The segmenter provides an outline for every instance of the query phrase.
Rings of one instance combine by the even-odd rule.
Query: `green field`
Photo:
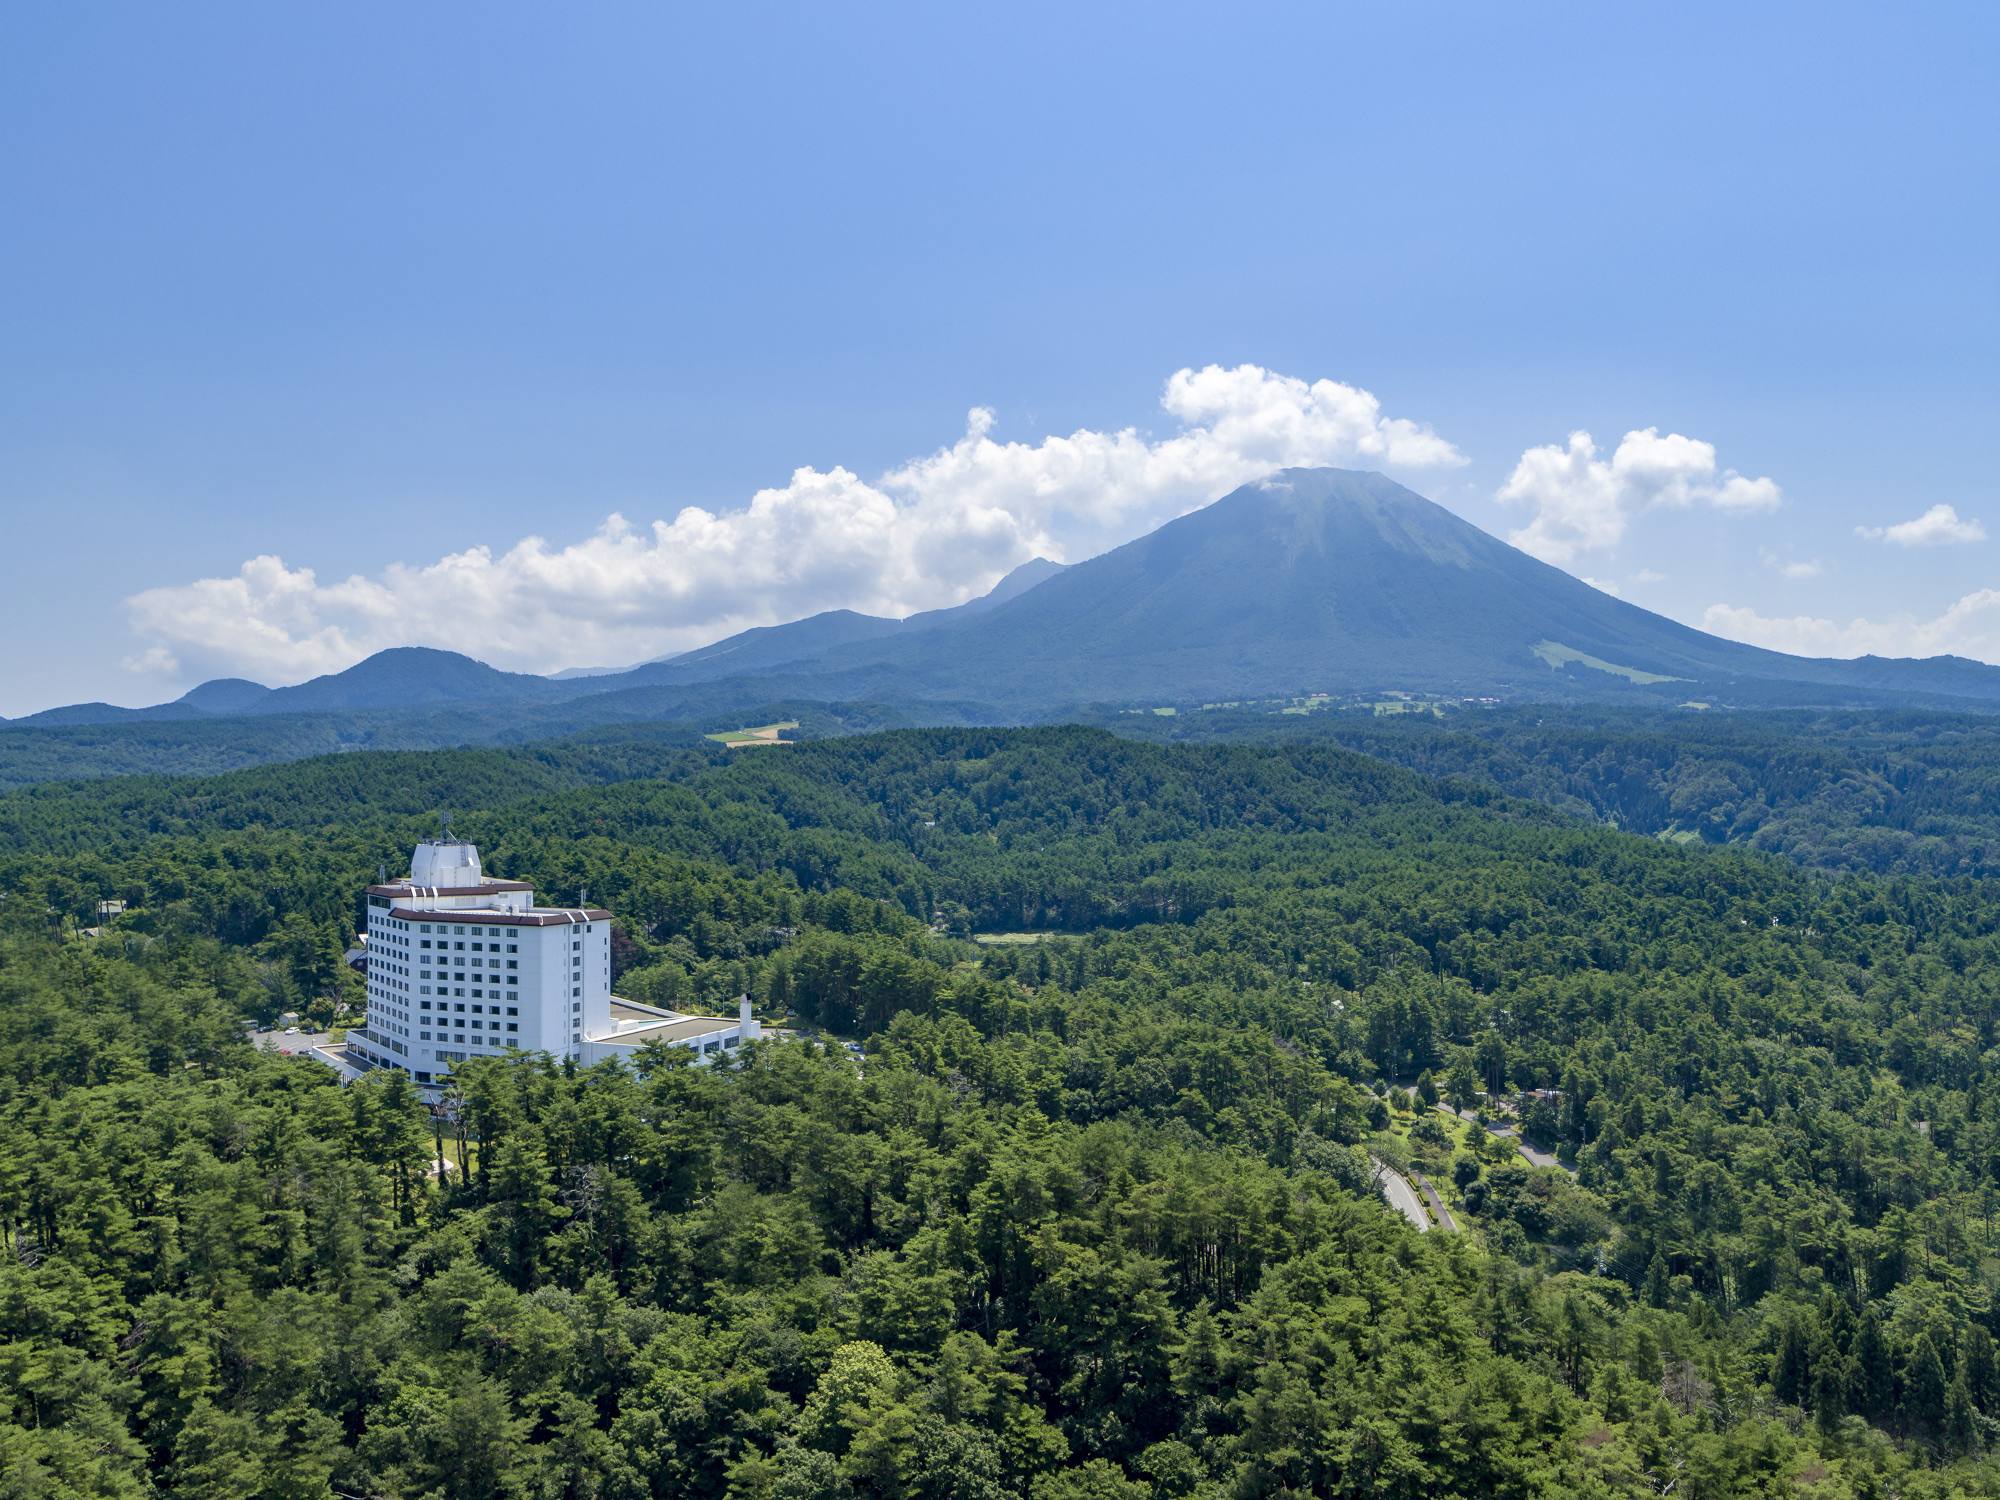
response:
[[[798,729],[798,721],[782,721],[775,723],[707,734],[704,738],[735,748],[756,745],[787,744],[794,742],[780,738],[783,731]]]

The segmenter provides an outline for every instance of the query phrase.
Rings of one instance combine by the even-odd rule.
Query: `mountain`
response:
[[[634,669],[630,666],[592,666],[566,668],[549,674],[552,680],[559,681],[586,678],[596,678],[617,675]],[[680,653],[668,653],[641,665],[671,660]]]
[[[845,609],[827,611],[785,624],[750,629],[697,649],[634,669],[620,681],[600,683],[606,690],[651,683],[671,684],[760,674],[785,665],[825,658],[857,643],[902,639],[959,622],[990,611],[1022,595],[1065,570],[1062,564],[1038,557],[1013,569],[984,595],[955,606],[917,613],[902,620],[868,615]]]
[[[177,702],[138,711],[85,703],[0,726],[0,779],[45,779],[86,751],[93,769],[170,767],[176,742],[198,757],[281,758],[308,744],[324,748],[523,741],[624,723],[677,721],[731,727],[776,704],[813,705],[870,722],[1052,720],[1138,707],[1244,703],[1322,694],[1365,699],[1401,692],[1445,698],[1818,707],[1922,706],[2000,711],[2000,669],[1962,658],[1825,660],[1795,657],[1713,637],[1608,595],[1525,554],[1377,473],[1292,469],[1247,486],[1102,556],[1065,568],[1041,559],[1013,571],[981,599],[897,621],[840,610],[742,633],[680,656],[605,675],[556,679],[500,671],[459,653],[413,647],[384,651],[344,671],[278,690],[231,678],[201,685]],[[284,721],[249,744],[229,745],[229,725],[251,717]]]
[[[930,611],[910,616],[905,625],[921,622],[943,623],[987,612],[1025,593],[1065,570],[1066,565],[1038,557],[1020,565],[1009,572],[985,594],[953,608]]]
[[[789,662],[820,657],[847,644],[896,634],[902,622],[838,608],[776,626],[753,628],[658,663],[651,663],[604,682],[606,687],[635,685],[642,675],[650,681],[691,681],[759,673]]]
[[[313,712],[429,708],[447,704],[494,701],[544,702],[590,690],[587,683],[559,684],[545,677],[500,671],[463,654],[428,648],[406,647],[383,650],[341,672],[322,676],[291,687],[268,690],[241,711],[260,715]]]
[[[211,714],[230,715],[253,711],[259,702],[273,691],[264,685],[240,678],[211,679],[192,688],[178,700],[179,704]]]
[[[8,727],[74,727],[108,725],[124,723],[198,718],[203,716],[200,710],[178,702],[136,709],[93,701],[53,708],[6,721]]]
[[[811,673],[829,698],[888,673],[901,697],[977,697],[1011,713],[1044,714],[1083,704],[1177,704],[1303,695],[1404,691],[1467,697],[1720,698],[1755,702],[1866,701],[1912,695],[1938,700],[2000,701],[2000,669],[1960,659],[1832,661],[1793,657],[1713,637],[1593,589],[1376,473],[1291,469],[1241,489],[1122,547],[1048,577],[1011,600],[915,636],[885,634],[787,664],[788,677]]]

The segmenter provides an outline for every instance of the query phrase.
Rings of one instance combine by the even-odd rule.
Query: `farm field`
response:
[[[800,725],[794,720],[712,733],[704,736],[709,740],[735,748],[751,746],[795,743],[780,737],[785,731],[796,730]]]

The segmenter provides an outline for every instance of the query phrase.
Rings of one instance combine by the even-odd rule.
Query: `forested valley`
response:
[[[349,755],[215,776],[30,787],[0,801],[0,1489],[31,1496],[972,1497],[1090,1500],[1329,1496],[2000,1495],[1999,1082],[1995,1066],[2000,897],[1955,850],[1981,837],[1976,801],[1916,808],[1881,859],[1841,858],[1896,817],[1816,802],[1827,837],[1764,849],[1676,842],[1598,825],[1582,767],[1497,719],[1490,755],[1466,734],[1371,758],[1313,730],[1273,743],[1144,743],[1091,729],[911,730],[730,754],[631,734],[589,746]],[[464,1064],[441,1120],[395,1075],[343,1088],[319,1062],[253,1049],[243,1023],[350,1001],[359,891],[447,807],[493,869],[612,909],[618,993],[686,1009],[724,1008],[741,992],[794,1033],[706,1069],[667,1049],[640,1066],[566,1070],[529,1057]],[[1378,1162],[1433,1180],[1463,1231],[1418,1233],[1377,1196]]]

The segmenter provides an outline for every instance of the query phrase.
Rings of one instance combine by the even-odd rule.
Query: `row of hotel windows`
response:
[[[463,1043],[467,1037],[462,1033],[455,1034],[455,1038],[443,1031],[437,1031],[435,1039],[441,1041],[454,1039]],[[509,1021],[505,1023],[505,1030],[510,1033],[518,1033],[518,1022]],[[419,1040],[429,1041],[433,1039],[433,1033],[429,1031],[418,1031]],[[469,1027],[476,1030],[482,1028],[483,1023],[476,1019],[470,1022]],[[496,1021],[489,1024],[496,1032],[503,1023]],[[496,1037],[492,1039],[494,1045],[500,1044],[500,1039]],[[516,1045],[510,1037],[507,1045]],[[473,1037],[474,1042],[482,1041],[480,1037]]]
[[[413,924],[421,934],[430,934],[434,931],[441,935],[499,937],[504,935],[505,929],[497,926],[465,925],[444,922],[411,924],[407,919],[384,915],[381,922],[385,929],[395,933],[407,933]],[[571,924],[572,930],[587,933],[595,931],[592,923]],[[398,940],[408,942],[406,936]]]

